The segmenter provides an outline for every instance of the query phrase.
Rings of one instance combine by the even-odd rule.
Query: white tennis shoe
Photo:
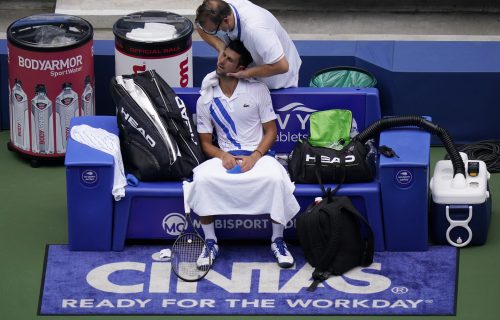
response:
[[[198,268],[203,268],[210,267],[214,263],[215,259],[219,254],[219,249],[218,245],[215,240],[211,239],[206,239],[205,242],[206,242],[206,246],[204,246],[202,252],[198,258],[196,263]],[[211,262],[210,260],[211,257]]]
[[[282,268],[288,268],[292,267],[294,263],[294,259],[287,247],[287,246],[282,237],[278,237],[272,242],[271,246],[271,250],[272,254],[276,257],[278,265]]]

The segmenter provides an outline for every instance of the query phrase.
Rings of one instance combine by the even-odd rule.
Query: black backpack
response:
[[[132,79],[135,90],[143,92],[149,101],[149,105],[137,103],[124,86],[117,81],[118,77],[111,79],[111,94],[117,108],[117,118],[120,135],[121,150],[126,170],[136,176],[139,180],[146,181],[177,180],[191,177],[193,168],[200,164],[204,159],[195,125],[191,114],[184,103],[164,80],[152,69],[145,72],[131,75],[123,75],[121,79],[125,80]],[[154,106],[152,112],[150,105]]]
[[[373,233],[367,221],[353,205],[349,197],[333,197],[332,192],[329,188],[325,196],[319,203],[313,203],[297,219],[297,232],[301,247],[308,263],[315,268],[312,276],[314,280],[307,291],[314,291],[319,283],[327,279],[331,275],[341,275],[357,266],[368,266],[373,262],[374,250],[374,240]]]

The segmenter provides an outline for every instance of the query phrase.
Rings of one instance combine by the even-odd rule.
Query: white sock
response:
[[[205,240],[210,239],[216,240],[214,241],[217,242],[217,238],[215,234],[215,231],[214,222],[207,224],[201,224],[205,236]]]
[[[285,226],[281,224],[273,222],[272,225],[272,237],[271,239],[273,243],[276,238],[283,237]]]

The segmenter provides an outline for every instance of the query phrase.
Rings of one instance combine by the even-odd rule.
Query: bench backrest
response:
[[[306,138],[309,133],[309,129],[308,120],[312,112],[331,109],[346,109],[351,110],[358,126],[358,130],[361,131],[375,121],[381,118],[378,90],[374,88],[313,88],[306,87],[302,88],[292,88],[276,90],[271,91],[273,106],[277,115],[277,120],[278,130],[277,139],[272,149],[278,153],[289,153],[293,148],[298,140]],[[176,92],[189,108],[192,113],[196,112],[196,102],[199,96],[199,88],[175,88]]]

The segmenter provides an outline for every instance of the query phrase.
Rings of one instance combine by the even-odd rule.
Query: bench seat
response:
[[[125,197],[119,201],[114,201],[111,194],[113,174],[113,158],[105,153],[92,149],[69,138],[65,162],[67,169],[68,229],[70,250],[94,251],[123,250],[126,240],[163,239],[173,241],[179,233],[184,222],[182,190],[182,182],[141,182],[136,186],[126,186]],[[400,203],[390,200],[391,196],[380,189],[384,186],[395,197],[408,197],[421,204],[427,201],[427,189],[430,135],[418,129],[407,128],[383,133],[402,157],[395,162],[385,165],[385,174],[380,175],[381,167],[374,182],[364,183],[344,184],[337,194],[349,196],[359,211],[366,217],[374,232],[376,252],[394,248],[410,251],[427,249],[427,241],[421,240],[427,236],[427,209],[419,205],[417,210],[405,209],[404,214],[409,215],[411,223],[404,223],[404,218],[397,218],[401,213]],[[377,89],[299,88],[272,91],[271,95],[278,118],[278,137],[273,149],[278,153],[289,153],[295,144],[294,137],[306,138],[308,130],[306,123],[312,111],[330,109],[348,109],[352,111],[360,131],[381,117]],[[267,215],[234,216],[216,218],[217,237],[224,240],[243,239],[270,239],[271,225]],[[71,126],[85,124],[118,134],[116,116],[91,116],[72,118]],[[296,184],[295,195],[303,211],[322,192],[318,184]],[[421,182],[412,184],[413,188],[406,186],[394,188],[392,172],[400,167],[414,172],[414,179]],[[199,88],[175,90],[193,112]],[[285,239],[296,239],[295,218],[285,228]],[[418,239],[403,237],[411,232],[422,234]],[[398,226],[388,226],[386,216],[397,222]],[[408,139],[416,145],[406,152]],[[194,226],[201,227],[198,218],[193,214]],[[394,135],[404,137],[399,144]]]

